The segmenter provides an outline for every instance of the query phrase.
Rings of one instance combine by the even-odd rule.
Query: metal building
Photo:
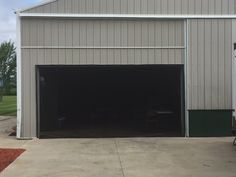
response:
[[[236,41],[236,0],[52,0],[42,4],[17,11],[18,46],[17,69],[18,82],[17,95],[18,100],[17,119],[17,138],[23,138],[40,137],[42,131],[50,132],[61,129],[68,120],[75,115],[85,117],[95,122],[102,118],[102,123],[96,123],[92,125],[99,125],[104,123],[108,117],[112,117],[109,126],[121,117],[125,117],[124,123],[132,119],[131,124],[136,124],[136,117],[145,117],[145,121],[139,119],[141,125],[149,119],[151,114],[172,114],[176,116],[172,121],[168,116],[158,116],[164,118],[169,128],[179,125],[180,136],[225,136],[231,134],[231,124],[234,108],[234,73],[235,65],[234,60],[233,45]],[[102,106],[112,102],[116,102],[108,106]],[[133,110],[122,111],[128,107]],[[159,115],[152,115],[153,120]],[[68,106],[73,98],[73,104]],[[80,119],[83,123],[89,121]],[[104,114],[109,114],[105,119]],[[155,120],[150,124],[156,124]],[[79,109],[88,110],[83,112]],[[120,107],[114,111],[115,107]],[[124,106],[127,102],[128,106]]]

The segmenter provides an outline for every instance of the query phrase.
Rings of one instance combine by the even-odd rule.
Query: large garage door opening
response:
[[[142,137],[165,136],[184,136],[184,84],[183,65],[149,65],[141,66],[131,65],[129,66],[37,66],[37,94],[38,102],[37,106],[38,114],[38,137],[43,138],[72,138],[81,137],[85,138],[106,137]]]

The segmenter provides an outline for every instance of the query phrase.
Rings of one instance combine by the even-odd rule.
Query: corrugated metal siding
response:
[[[58,0],[58,1],[37,7],[24,11],[30,13],[89,13],[120,14],[235,14],[235,0]]]
[[[91,20],[68,20],[36,19],[22,19],[22,48],[27,49],[34,48],[44,51],[49,64],[182,64],[184,60],[184,26],[183,21],[133,21]]]
[[[197,20],[189,20],[189,44],[188,69],[188,81],[189,109],[232,109],[232,20],[224,20],[220,19],[210,20],[199,19]]]
[[[130,21],[94,20],[79,20],[47,19],[22,19],[21,23],[22,27],[22,77],[22,102],[23,132],[23,136],[36,136],[36,96],[35,65],[49,65],[94,64],[184,64],[184,21]]]
[[[30,18],[26,19],[22,19],[22,47],[33,46],[44,46],[76,47],[150,47],[184,47],[184,28],[183,21],[179,20],[153,21],[150,20],[146,21],[141,21],[131,20],[127,21],[111,20],[80,20],[46,19],[33,19]]]

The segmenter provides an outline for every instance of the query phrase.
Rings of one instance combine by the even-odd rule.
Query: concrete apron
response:
[[[21,177],[85,177],[159,177],[187,177],[191,176],[194,177],[205,176],[209,177],[236,176],[236,147],[232,145],[233,137],[228,138],[198,138],[194,139],[176,138],[139,138],[109,139],[47,139],[43,140],[35,139],[22,144],[21,148],[27,149],[21,156],[0,174],[1,177],[10,177],[14,176]]]

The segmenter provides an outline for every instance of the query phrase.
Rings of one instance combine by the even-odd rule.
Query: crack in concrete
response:
[[[114,139],[114,143],[116,148],[116,150],[118,157],[121,168],[122,173],[123,177],[125,177],[123,166],[121,160],[120,154],[118,149],[118,145],[117,144],[116,139]]]

